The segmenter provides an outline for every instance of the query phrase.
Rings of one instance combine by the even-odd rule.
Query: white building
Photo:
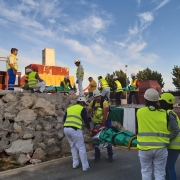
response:
[[[42,65],[49,66],[55,66],[55,50],[52,48],[44,48],[46,49],[42,50]]]

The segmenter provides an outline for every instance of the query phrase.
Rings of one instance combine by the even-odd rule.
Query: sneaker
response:
[[[84,172],[88,171],[92,169],[90,165],[89,167],[82,171],[84,171]]]
[[[96,157],[94,160],[94,163],[98,163],[100,161],[100,157]]]
[[[108,156],[108,160],[109,162],[113,162],[113,157],[112,156]]]
[[[72,168],[74,169],[78,169],[76,168],[81,167],[81,164],[80,163],[74,167]]]

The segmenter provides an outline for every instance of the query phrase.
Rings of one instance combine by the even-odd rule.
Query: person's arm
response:
[[[63,122],[65,122],[66,121],[67,113],[68,112],[66,112],[63,118]]]
[[[85,91],[91,87],[89,83],[89,86],[84,89],[83,91]]]
[[[86,109],[84,107],[81,112],[81,116],[88,130],[91,131],[89,122]]]
[[[108,102],[104,102],[103,105],[103,116],[102,125],[105,126],[107,118],[108,113],[109,111],[109,107]]]
[[[178,121],[177,123],[176,115],[172,112],[170,112],[168,116],[168,118],[171,132],[170,130],[170,142],[172,140],[179,134],[180,130],[178,126]]]
[[[72,88],[70,80],[68,80],[69,84],[69,88],[72,90],[74,88]]]
[[[64,88],[64,84],[62,80],[61,82],[60,85],[63,89]]]
[[[35,78],[39,80],[41,83],[43,81],[40,77],[38,73],[36,73]]]

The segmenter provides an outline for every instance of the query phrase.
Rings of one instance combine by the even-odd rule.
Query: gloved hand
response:
[[[76,84],[78,84],[79,80],[76,80]]]
[[[91,122],[92,121],[91,117],[88,117],[88,121]]]

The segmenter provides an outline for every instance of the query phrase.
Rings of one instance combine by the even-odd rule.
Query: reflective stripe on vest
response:
[[[170,132],[167,127],[167,115],[166,111],[161,109],[159,110],[150,111],[147,106],[142,108],[138,109],[137,114],[138,125],[138,129],[137,142],[138,140],[137,148],[141,150],[147,150],[157,148],[163,148],[168,146],[170,142]]]
[[[84,71],[83,66],[82,68],[81,64],[77,69],[76,72],[76,77],[78,77],[79,75],[79,70],[80,66],[81,66],[82,70],[81,75],[80,73],[80,78],[83,78],[84,76]]]
[[[28,83],[29,87],[33,87],[37,86],[38,82],[38,81],[35,77],[37,73],[37,72],[32,71],[29,75],[28,78]]]
[[[108,82],[103,78],[102,77],[99,81],[101,82],[101,87],[104,89],[109,88]]]
[[[116,92],[120,92],[124,90],[122,90],[122,86],[121,83],[117,80],[115,80],[116,85],[117,87]]]
[[[171,141],[170,142],[170,146],[169,144],[168,149],[171,149],[180,150],[180,131],[179,134]],[[180,127],[180,120],[176,113],[175,112],[171,110],[167,110],[168,116],[170,112],[174,114],[176,117],[177,122],[178,124],[179,129]]]
[[[132,87],[136,88],[137,87],[136,84],[138,80],[139,79],[134,79],[136,80],[132,80],[131,85]],[[139,91],[139,88],[136,89],[132,91]]]
[[[79,129],[82,129],[82,126],[83,122],[82,124],[83,119],[81,117],[81,112],[83,108],[84,107],[78,104],[75,105],[68,108],[67,109],[67,113],[66,120],[64,124],[64,127],[69,127],[67,126],[75,127]]]
[[[16,56],[13,54],[11,54],[8,58],[8,59],[6,64],[7,70],[11,68],[10,65],[10,57],[13,57],[14,58],[14,62],[13,66],[14,64],[14,69],[17,70],[18,70],[18,66]]]

